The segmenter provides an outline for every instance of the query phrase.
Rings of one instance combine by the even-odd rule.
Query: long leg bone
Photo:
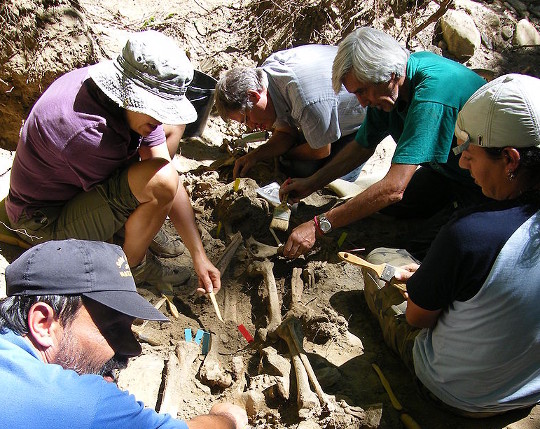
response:
[[[312,385],[321,403],[327,411],[334,411],[335,407],[328,396],[324,392],[317,379],[309,360],[304,352],[301,339],[299,337],[294,327],[291,323],[287,324],[289,330],[291,339],[303,365],[304,365],[308,378]]]
[[[250,273],[262,274],[268,295],[269,311],[269,322],[267,328],[269,333],[273,332],[281,325],[281,313],[278,293],[275,280],[272,269],[273,269],[273,263],[266,259],[261,261],[253,261],[248,268]]]
[[[222,254],[215,265],[219,270],[222,277],[223,276],[233,257],[237,250],[239,245],[242,241],[242,236],[240,232],[237,232],[231,239],[231,241]]]
[[[291,338],[299,355],[307,373],[309,379],[320,401],[328,411],[332,411],[335,409],[334,405],[329,398],[324,392],[318,381],[311,365],[304,351],[302,343],[302,336],[298,334],[295,328],[298,324],[294,325],[291,323],[287,323]],[[306,310],[301,302],[301,298],[303,291],[304,284],[302,278],[302,270],[299,268],[294,268],[293,270],[291,282],[291,307],[290,314],[295,315]]]
[[[176,346],[176,355],[171,353],[167,363],[164,383],[164,387],[160,406],[159,407],[160,413],[168,413],[176,417],[183,391],[194,378],[194,374],[197,372],[193,367],[196,360],[199,354],[200,347],[194,343],[181,342]]]
[[[290,329],[289,325],[294,322],[295,319],[290,319],[282,324],[277,331],[279,336],[287,343],[291,356],[295,372],[298,392],[297,395],[297,400],[299,417],[306,418],[313,413],[313,408],[320,408],[320,404],[315,393],[311,391],[309,384],[309,380],[307,372],[298,350],[292,337],[296,335],[293,329]]]

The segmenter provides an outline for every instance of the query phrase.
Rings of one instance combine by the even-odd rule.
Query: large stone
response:
[[[519,46],[540,45],[540,34],[533,25],[526,19],[522,19],[517,23],[516,28],[514,34],[513,43],[515,46]]]
[[[475,51],[481,45],[481,35],[470,15],[463,11],[455,10],[448,10],[440,21],[443,37],[448,47],[448,51],[458,59],[463,62],[473,56]]]
[[[441,26],[444,40],[448,46],[448,51],[460,61],[465,61],[472,57],[475,51],[480,45],[482,39],[479,31],[470,15],[463,11],[459,10],[450,10],[445,13],[441,19]]]

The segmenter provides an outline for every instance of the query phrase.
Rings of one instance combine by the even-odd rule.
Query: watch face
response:
[[[320,217],[319,218],[319,222],[320,228],[323,233],[326,233],[330,231],[331,229],[331,224],[329,220],[326,217],[322,216]]]

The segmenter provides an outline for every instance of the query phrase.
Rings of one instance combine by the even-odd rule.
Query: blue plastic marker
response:
[[[185,334],[185,341],[187,342],[191,342],[192,340],[192,333],[191,328],[185,328],[184,332]]]
[[[209,351],[210,345],[210,333],[208,332],[204,332],[203,336],[202,345],[202,353],[203,355],[207,355]]]
[[[195,337],[194,342],[199,345],[201,344],[201,341],[203,337],[204,331],[200,329],[198,329],[196,334]]]

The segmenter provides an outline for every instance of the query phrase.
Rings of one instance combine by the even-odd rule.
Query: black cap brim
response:
[[[119,312],[135,318],[146,320],[169,322],[169,319],[135,291],[121,291],[116,290],[112,291],[99,291],[83,293],[83,295],[108,307]]]

